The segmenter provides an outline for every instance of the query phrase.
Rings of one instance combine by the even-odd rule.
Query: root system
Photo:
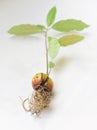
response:
[[[33,95],[32,93],[32,98],[31,96],[30,101],[28,98],[24,100],[22,100],[22,105],[25,111],[30,112],[33,114],[38,114],[42,112],[45,107],[46,109],[49,105],[51,100],[52,92],[46,88],[42,86],[39,86],[37,90],[36,89]],[[25,103],[27,101],[29,101],[29,108],[26,108]]]

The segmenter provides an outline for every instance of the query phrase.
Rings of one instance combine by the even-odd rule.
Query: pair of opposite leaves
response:
[[[46,18],[46,25],[47,25],[46,27],[43,25],[24,24],[22,24],[14,26],[8,30],[8,33],[19,36],[27,35],[31,35],[33,34],[46,32],[50,29],[56,30],[56,31],[64,33],[69,32],[74,30],[79,31],[80,31],[90,26],[88,25],[82,21],[74,19],[70,19],[62,20],[59,21],[54,23],[56,16],[56,7],[52,7],[49,11]],[[59,51],[60,47],[63,47],[74,44],[84,39],[84,37],[80,35],[76,34],[68,34],[70,35],[65,35],[61,37],[57,38],[53,37],[48,37],[48,49],[49,55],[52,60],[56,57]],[[50,62],[49,66],[51,67],[49,68],[53,68],[54,66],[53,62]]]

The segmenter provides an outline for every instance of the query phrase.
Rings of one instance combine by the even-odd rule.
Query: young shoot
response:
[[[29,99],[26,99],[22,101],[23,105],[23,107],[26,111],[30,111],[33,114],[39,114],[44,108],[48,107],[51,99],[53,87],[53,82],[51,78],[48,76],[50,76],[51,68],[52,70],[55,66],[55,61],[54,61],[58,54],[61,48],[64,47],[71,45],[72,45],[81,41],[84,39],[84,36],[82,36],[78,33],[90,26],[84,22],[80,20],[74,19],[62,19],[58,21],[55,21],[57,10],[57,9],[54,5],[49,11],[46,17],[46,26],[44,25],[38,24],[40,25],[34,24],[24,24],[16,25],[10,28],[8,31],[9,34],[18,36],[31,35],[42,33],[44,35],[45,43],[44,41],[45,51],[45,62],[46,64],[44,65],[46,69],[45,74],[43,71],[42,73],[38,72],[32,79],[32,87],[34,88],[35,92],[29,101],[29,108],[26,108],[25,106],[25,102]],[[57,33],[61,33],[63,35],[59,37],[53,36],[48,36],[48,33],[50,29],[57,31]],[[76,34],[74,33],[73,32],[74,31],[76,31]],[[66,32],[72,32],[72,33],[67,34],[69,33]]]

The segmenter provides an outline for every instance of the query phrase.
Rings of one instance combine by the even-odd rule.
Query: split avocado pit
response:
[[[32,94],[32,98],[31,96],[30,101],[28,98],[22,101],[22,105],[25,111],[30,112],[33,114],[37,114],[41,113],[41,112],[43,109],[48,107],[50,103],[51,99],[53,86],[53,82],[52,80],[47,74],[43,73],[39,73],[35,75],[32,80],[32,86],[34,90],[34,94]],[[29,101],[29,108],[26,108],[25,103],[28,99]]]

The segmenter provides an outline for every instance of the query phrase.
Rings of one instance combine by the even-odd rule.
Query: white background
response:
[[[97,130],[97,0],[40,0],[0,0],[0,130],[48,130]],[[26,23],[39,24],[45,24],[46,15],[48,11],[52,6],[57,6],[57,16],[56,21],[60,19],[74,18],[82,20],[91,26],[80,33],[81,35],[85,36],[85,40],[74,45],[61,49],[59,54],[55,61],[56,65],[55,69],[52,71],[51,76],[54,81],[54,96],[51,103],[50,108],[39,117],[33,117],[30,113],[26,113],[23,109],[19,97],[20,96],[24,98],[31,96],[32,93],[31,80],[34,74],[38,72],[45,72],[45,59],[44,42],[43,35],[37,35],[25,37],[19,37],[11,36],[6,32],[10,27],[16,24]],[[52,35],[57,35],[57,33],[53,32],[48,33]]]

